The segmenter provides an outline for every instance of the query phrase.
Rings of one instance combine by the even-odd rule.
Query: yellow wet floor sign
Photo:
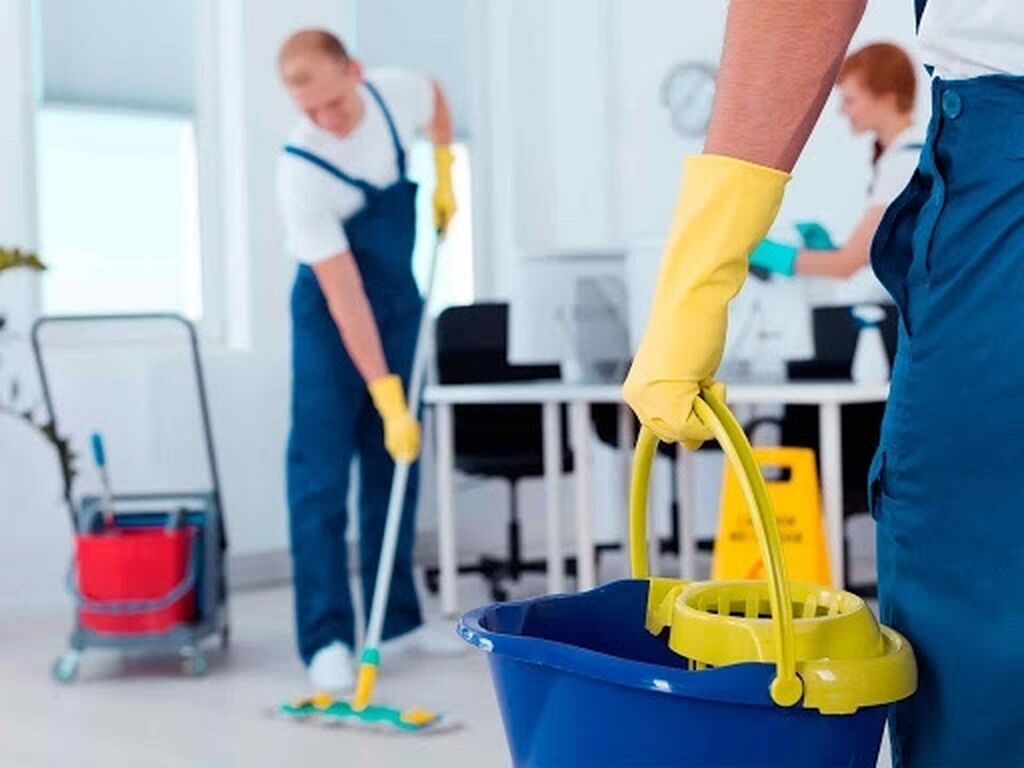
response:
[[[789,574],[790,580],[831,585],[830,566],[823,524],[815,454],[810,448],[755,448],[754,453],[765,477],[769,495],[773,503]],[[711,575],[713,579],[763,579],[764,572],[759,548],[738,480],[730,467],[726,466],[723,476],[721,511],[715,543]]]

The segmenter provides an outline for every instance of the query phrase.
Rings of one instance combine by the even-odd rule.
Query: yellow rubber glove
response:
[[[436,145],[434,150],[435,160],[436,183],[433,197],[434,219],[435,227],[442,235],[446,233],[448,226],[456,211],[456,203],[452,184],[451,167],[454,160],[450,145]]]
[[[724,387],[711,380],[722,358],[726,335],[728,302],[738,293],[747,275],[749,255],[766,234],[777,213],[790,174],[729,157],[704,155],[687,158],[671,232],[662,260],[648,324],[623,389],[624,397],[642,422],[664,442],[681,442],[691,451],[713,436],[692,412],[692,401],[702,387],[712,388],[717,396],[724,398]]]
[[[368,387],[372,400],[384,423],[385,447],[393,461],[411,463],[418,457],[420,448],[420,428],[418,422],[409,411],[404,394],[401,380],[397,375],[391,374],[377,379],[369,383]]]

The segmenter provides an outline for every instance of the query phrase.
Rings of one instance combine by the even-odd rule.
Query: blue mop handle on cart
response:
[[[102,488],[102,509],[104,525],[107,529],[113,526],[115,513],[112,490],[107,465],[104,444],[101,433],[95,432],[91,434],[91,444],[94,461],[99,472]]]

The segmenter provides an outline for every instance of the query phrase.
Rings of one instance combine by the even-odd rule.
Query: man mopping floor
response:
[[[278,163],[278,197],[290,251],[299,264],[291,295],[292,345],[291,429],[287,454],[288,499],[299,651],[315,692],[347,693],[354,685],[353,654],[356,633],[345,540],[350,464],[359,459],[360,562],[365,606],[371,604],[395,462],[411,462],[380,648],[384,657],[407,651],[446,656],[463,652],[454,631],[424,626],[412,571],[420,426],[406,399],[423,301],[412,273],[412,259],[416,225],[416,185],[406,177],[408,145],[423,134],[434,143],[437,177],[434,205],[435,226],[442,235],[456,210],[451,181],[451,120],[442,89],[428,77],[390,69],[366,72],[334,35],[318,29],[294,33],[281,48],[278,67],[289,94],[303,113]]]

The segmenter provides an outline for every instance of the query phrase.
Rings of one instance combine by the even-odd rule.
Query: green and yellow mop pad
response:
[[[319,694],[314,696],[281,705],[277,714],[287,719],[315,722],[322,725],[350,725],[362,728],[389,730],[402,733],[417,733],[447,731],[457,727],[455,723],[447,720],[438,713],[422,709],[403,710],[379,705],[370,705],[362,710],[356,710],[350,702],[333,698],[328,694]]]
[[[319,693],[311,697],[297,700],[280,706],[276,714],[287,719],[316,722],[325,725],[352,725],[358,727],[407,733],[436,732],[440,730],[451,730],[458,725],[435,712],[419,708],[404,709],[370,704],[376,680],[376,675],[380,660],[379,653],[375,648],[367,647],[362,654],[356,691],[351,702],[335,698],[326,693]]]

